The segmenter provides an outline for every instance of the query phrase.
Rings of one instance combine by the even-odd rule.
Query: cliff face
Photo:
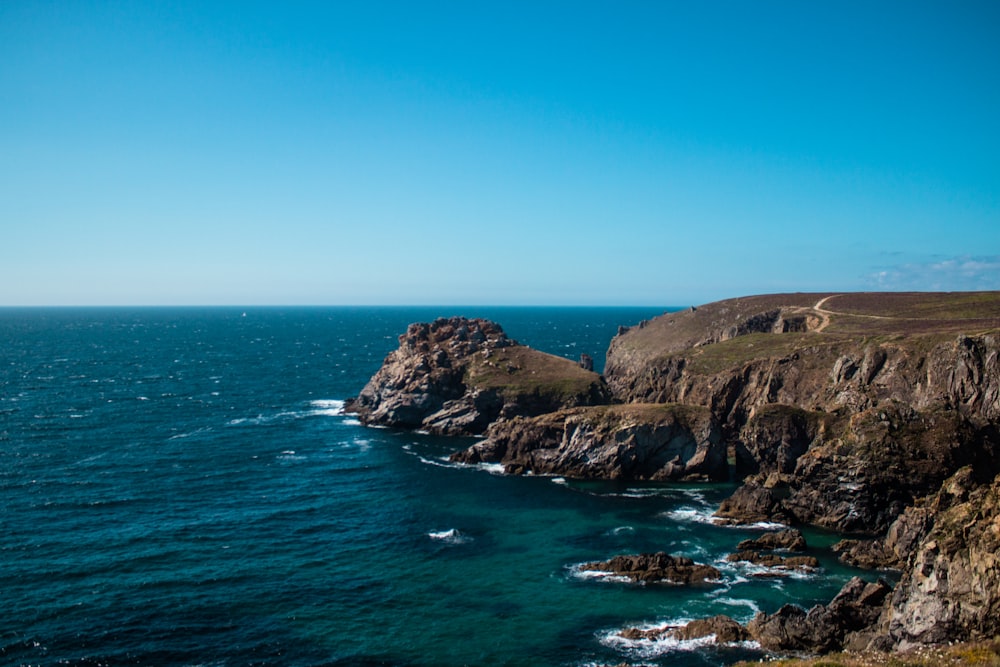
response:
[[[1000,634],[1000,476],[988,485],[976,486],[971,469],[966,469],[955,476],[921,509],[929,528],[917,546],[910,552],[903,575],[882,618],[881,629],[898,647],[947,642],[959,638],[967,640],[990,639]]]
[[[670,402],[707,407],[722,426],[723,438],[735,448],[738,476],[745,477],[755,491],[743,494],[758,514],[764,493],[771,493],[771,510],[784,518],[846,531],[882,533],[913,500],[935,491],[960,466],[973,463],[988,478],[999,469],[1000,449],[996,426],[1000,418],[1000,302],[996,292],[964,295],[783,295],[731,300],[664,316],[618,334],[609,348],[606,379],[616,399],[626,402]],[[741,497],[727,508],[729,518],[740,518]]]
[[[388,355],[380,368],[356,398],[348,402],[347,410],[358,414],[362,423],[421,429],[440,434],[457,435],[481,435],[493,421],[520,415],[538,415],[570,406],[606,403],[610,397],[600,376],[568,360],[532,350],[508,338],[499,325],[482,319],[443,318],[430,323],[412,324],[399,339],[399,348]]]
[[[466,463],[491,462],[504,464],[506,472],[560,475],[575,478],[666,480],[723,480],[727,478],[726,446],[722,441],[719,425],[705,409],[671,405],[621,405],[569,409],[532,418],[518,418],[499,422],[490,427],[486,440],[453,455],[452,460]]]

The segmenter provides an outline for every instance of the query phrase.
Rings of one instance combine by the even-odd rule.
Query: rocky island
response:
[[[716,512],[720,520],[737,523],[765,520],[830,528],[851,537],[835,546],[842,559],[857,566],[901,570],[897,586],[853,580],[829,604],[806,610],[791,606],[755,618],[745,630],[765,648],[822,653],[847,649],[889,651],[953,641],[978,641],[1000,633],[1000,292],[934,293],[783,294],[732,299],[668,314],[620,331],[611,343],[603,377],[580,364],[520,346],[492,322],[455,318],[410,326],[381,369],[349,406],[363,422],[485,438],[453,456],[454,461],[500,463],[508,473],[541,473],[576,478],[651,480],[723,480],[733,473],[742,485]],[[771,544],[742,545],[737,559],[764,558],[793,568],[811,563],[757,551],[776,548]]]

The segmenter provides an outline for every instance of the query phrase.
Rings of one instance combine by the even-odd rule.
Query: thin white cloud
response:
[[[1000,289],[1000,254],[991,256],[963,256],[934,261],[905,263],[884,268],[868,276],[867,282],[875,289],[890,291],[910,290],[915,291],[947,291],[992,290]]]

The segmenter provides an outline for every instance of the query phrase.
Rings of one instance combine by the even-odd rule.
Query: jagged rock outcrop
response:
[[[768,532],[759,537],[741,541],[737,546],[737,551],[726,557],[728,562],[745,562],[769,568],[772,572],[755,574],[754,576],[777,576],[794,571],[811,571],[820,568],[819,560],[812,556],[798,555],[790,556],[773,552],[778,551],[804,551],[807,546],[806,542],[800,531],[793,529]]]
[[[715,514],[720,523],[740,525],[767,522],[791,523],[792,519],[781,507],[781,496],[770,487],[759,484],[755,481],[748,480],[741,486],[728,498],[723,500]]]
[[[693,584],[716,581],[721,578],[721,572],[712,566],[696,563],[688,558],[660,552],[653,554],[621,555],[605,561],[586,563],[578,567],[582,571],[606,572],[638,582],[645,583]]]
[[[665,405],[619,405],[568,409],[536,417],[510,419],[492,425],[487,434],[487,439],[453,455],[452,461],[467,463],[502,463],[510,474],[528,472],[578,478],[653,480],[724,480],[728,478],[727,449],[722,441],[720,427],[707,410],[687,406]]]
[[[772,553],[764,553],[753,550],[740,550],[727,556],[727,562],[745,562],[782,571],[811,571],[819,568],[820,564],[817,558],[810,556],[788,556]]]
[[[624,639],[631,640],[646,640],[655,641],[667,638],[682,641],[713,637],[716,644],[728,644],[750,640],[750,633],[740,624],[731,617],[722,614],[708,618],[694,620],[684,625],[670,626],[646,629],[634,627],[624,629],[618,635]]]
[[[737,546],[737,550],[752,550],[761,551],[772,550],[804,551],[807,547],[806,541],[800,530],[793,529],[785,529],[778,531],[767,532],[758,537],[740,541]]]
[[[453,317],[428,323],[412,324],[399,339],[399,348],[388,355],[382,366],[356,398],[349,401],[346,410],[357,413],[363,423],[422,429],[434,433],[454,435],[475,435],[483,433],[490,424],[499,419],[520,415],[538,415],[570,406],[606,403],[610,397],[600,376],[569,360],[532,350],[508,338],[499,325],[486,320]]]
[[[972,469],[965,469],[951,479],[925,506],[930,526],[907,560],[907,565],[881,621],[880,630],[889,637],[895,647],[904,649],[915,645],[987,639],[1000,635],[1000,476],[988,484],[977,485]]]
[[[874,624],[882,612],[883,603],[891,591],[891,587],[883,581],[868,583],[856,577],[849,581],[829,604],[815,606],[807,611],[795,605],[785,605],[772,614],[758,613],[747,627],[751,635],[764,649],[776,651],[802,651],[814,653],[825,653],[842,649],[852,633],[864,630]]]

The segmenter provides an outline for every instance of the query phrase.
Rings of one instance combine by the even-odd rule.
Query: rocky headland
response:
[[[480,435],[491,424],[518,416],[540,415],[571,406],[602,404],[610,401],[610,394],[602,378],[581,364],[534,350],[509,339],[498,324],[486,320],[455,317],[410,325],[399,338],[399,348],[388,355],[380,368],[357,397],[348,402],[346,409],[357,414],[362,423],[425,430],[435,434],[458,435]]]
[[[732,299],[665,315],[620,331],[611,343],[603,378],[579,364],[516,345],[494,323],[456,318],[411,326],[383,366],[349,407],[366,423],[416,428],[444,434],[485,434],[485,439],[453,456],[455,461],[502,463],[509,474],[529,472],[579,478],[666,480],[720,480],[732,474],[743,484],[718,510],[718,519],[737,524],[767,520],[824,527],[851,536],[835,548],[843,560],[857,566],[900,570],[898,585],[851,580],[831,603],[806,610],[791,606],[755,618],[746,629],[763,646],[781,651],[898,650],[950,641],[980,641],[1000,635],[1000,303],[1000,292],[940,293],[785,294]],[[776,563],[797,557],[773,553],[788,546],[742,545],[736,557]]]

